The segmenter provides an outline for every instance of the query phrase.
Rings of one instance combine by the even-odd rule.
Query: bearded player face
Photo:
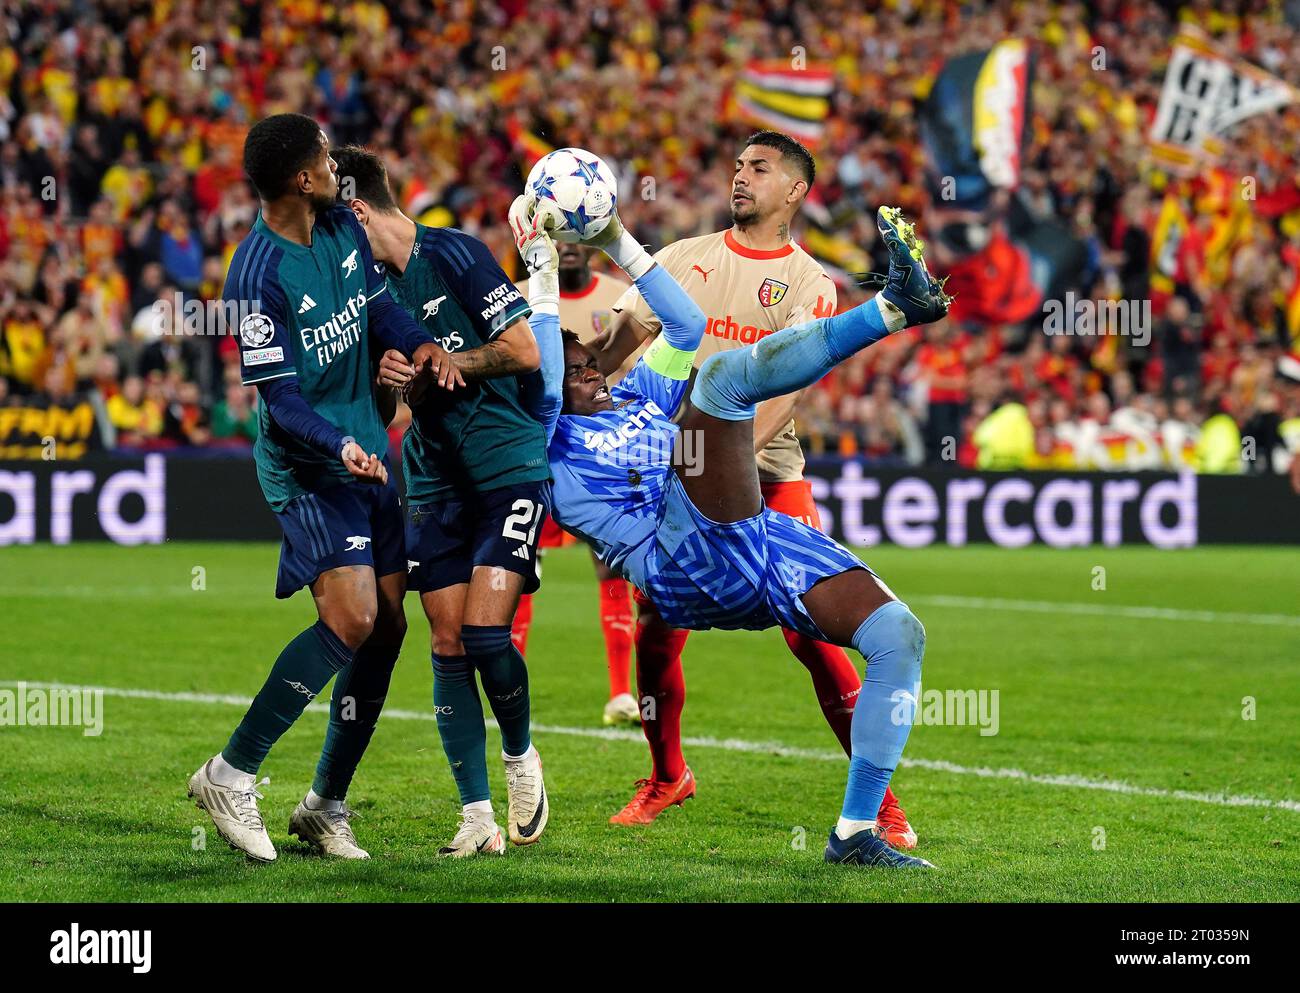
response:
[[[328,209],[335,204],[338,192],[337,165],[329,153],[329,143],[324,133],[319,132],[319,153],[308,168],[299,174],[299,181],[313,211],[319,213]]]
[[[761,221],[780,211],[786,210],[798,192],[796,186],[803,182],[786,168],[782,153],[777,149],[757,144],[746,147],[736,159],[730,206],[733,223],[746,225]]]

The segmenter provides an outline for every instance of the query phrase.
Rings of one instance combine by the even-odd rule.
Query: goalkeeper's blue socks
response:
[[[246,773],[255,774],[273,746],[335,674],[353,662],[353,652],[322,620],[297,635],[281,652],[270,674],[222,752],[222,756],[229,765]]]
[[[729,350],[712,355],[699,370],[691,396],[692,403],[701,411],[724,420],[737,421],[753,418],[757,402],[798,391],[816,382],[844,359],[901,328],[902,315],[885,316],[894,310],[878,296],[840,315],[810,321],[767,336],[751,347]]]
[[[851,730],[851,756],[847,787],[837,834],[845,839],[874,823],[889,781],[898,762],[912,725],[920,686],[926,631],[904,603],[892,600],[875,610],[858,628],[852,643],[867,661],[866,676],[854,708]]]
[[[529,681],[526,663],[511,641],[511,629],[509,625],[492,626],[464,625],[461,630],[461,638],[469,663],[477,670],[494,716],[501,730],[503,749],[506,755],[517,757],[526,754],[531,746]]]
[[[370,742],[385,701],[401,645],[374,644],[371,638],[359,648],[352,662],[339,672],[333,688],[328,729],[312,788],[315,798],[334,801],[344,800],[356,769]]]
[[[490,796],[486,760],[486,728],[472,663],[467,655],[437,655],[431,655],[434,677],[433,697],[438,731],[463,805],[488,800]]]

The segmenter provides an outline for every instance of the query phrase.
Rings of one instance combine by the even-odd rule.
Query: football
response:
[[[600,158],[591,152],[578,148],[565,148],[550,152],[537,161],[527,177],[526,189],[538,196],[538,211],[546,210],[554,216],[553,235],[557,241],[583,242],[600,234],[608,224],[617,207],[616,180],[610,167]]]

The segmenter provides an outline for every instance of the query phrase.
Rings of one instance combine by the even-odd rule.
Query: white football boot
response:
[[[349,823],[356,814],[346,807],[330,810],[317,810],[307,807],[304,801],[300,801],[290,818],[288,831],[324,855],[338,858],[360,860],[370,858],[370,854],[359,846]]]
[[[529,750],[523,757],[513,758],[502,754],[505,763],[508,797],[508,827],[510,840],[517,845],[527,845],[535,843],[541,837],[549,817],[549,804],[545,793],[540,756],[534,746],[530,746]]]
[[[257,803],[262,796],[257,787],[269,783],[267,777],[258,782],[252,774],[232,788],[215,782],[211,775],[212,758],[189,778],[188,795],[194,799],[197,807],[208,812],[220,837],[233,848],[258,861],[269,862],[276,860],[276,851],[267,833]]]
[[[456,834],[449,844],[439,848],[437,854],[441,856],[460,858],[491,854],[502,855],[506,852],[506,842],[500,828],[491,816],[467,816],[463,813],[461,824]]]
[[[604,707],[603,718],[603,725],[610,726],[625,724],[638,726],[641,722],[641,715],[636,698],[629,693],[624,693],[611,698]]]

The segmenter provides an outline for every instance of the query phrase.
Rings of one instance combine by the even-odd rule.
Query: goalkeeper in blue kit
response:
[[[542,358],[542,391],[534,409],[546,428],[553,483],[553,516],[562,527],[589,542],[604,563],[640,588],[670,625],[683,628],[762,629],[779,625],[861,653],[868,666],[852,720],[852,754],[843,808],[825,849],[826,861],[892,867],[930,867],[930,862],[890,849],[875,825],[876,812],[906,742],[914,714],[898,704],[918,696],[926,632],[919,621],[858,558],[819,531],[762,504],[753,452],[753,419],[757,402],[805,388],[849,356],[892,333],[943,318],[951,300],[928,271],[912,227],[895,208],[881,208],[876,221],[889,255],[889,269],[875,298],[845,313],[792,326],[749,347],[715,354],[700,369],[679,425],[671,420],[685,397],[694,354],[705,330],[705,317],[678,283],[623,229],[617,218],[593,241],[628,274],[663,324],[663,332],[620,384],[608,389],[593,354],[558,323],[557,253],[535,201],[520,196],[510,212],[517,245],[530,273],[531,322]],[[682,432],[693,432],[701,459],[690,474],[673,452]]]

